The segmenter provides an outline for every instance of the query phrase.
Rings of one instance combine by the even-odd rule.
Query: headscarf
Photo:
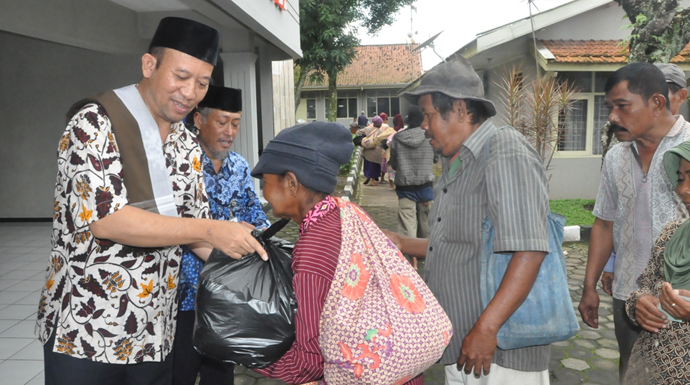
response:
[[[681,226],[677,228],[666,245],[664,253],[664,269],[666,282],[669,282],[674,289],[681,289],[690,290],[690,220],[684,222]],[[678,182],[677,172],[679,169],[681,158],[690,162],[690,141],[686,141],[673,148],[665,153],[663,159],[664,167],[668,177],[675,189],[677,188]]]
[[[381,112],[383,113],[379,113],[381,114],[379,115],[383,122],[387,121],[389,117],[388,116],[385,112]]]
[[[374,126],[378,128],[382,126],[383,120],[382,118],[378,116],[374,116],[372,120]]]
[[[404,126],[404,120],[401,114],[396,114],[394,117],[393,121],[394,125],[394,128],[396,132],[403,128]]]

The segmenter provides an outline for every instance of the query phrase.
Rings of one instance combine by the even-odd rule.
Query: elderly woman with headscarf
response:
[[[346,240],[341,232],[341,224],[345,229],[349,212],[356,212],[355,217],[365,217],[365,213],[357,206],[330,196],[334,190],[340,165],[347,163],[353,150],[350,131],[336,123],[316,122],[283,130],[268,144],[251,175],[264,180],[264,196],[272,206],[274,216],[288,218],[300,225],[300,237],[293,251],[292,267],[294,272],[293,285],[298,306],[295,317],[296,339],[291,348],[278,362],[256,371],[271,378],[276,378],[291,384],[300,384],[323,379],[326,348],[319,345],[323,337],[320,333],[324,321],[322,314],[331,287],[343,287],[345,277],[353,278],[347,274],[335,276],[341,251],[356,241],[355,237]],[[408,383],[422,385],[422,376],[420,375]],[[340,351],[338,345],[329,347]],[[345,207],[356,211],[340,210]]]
[[[378,184],[376,181],[379,177],[381,173],[381,160],[383,151],[379,146],[374,146],[371,148],[365,148],[362,150],[363,164],[363,172],[366,179],[363,184],[367,185],[371,181],[371,186],[377,186]],[[364,137],[374,136],[379,135],[383,121],[379,116],[374,116],[371,125],[364,128],[359,131],[364,134]]]
[[[387,170],[389,185],[388,190],[392,191],[395,190],[394,180],[395,178],[395,170],[389,165],[390,157],[390,144],[392,140],[394,135],[400,130],[404,129],[404,120],[401,114],[396,114],[393,119],[394,127],[393,126],[394,132],[389,135],[386,140],[385,152],[384,156],[385,162],[382,159],[382,169],[384,166],[384,162]]]
[[[687,218],[670,223],[661,233],[654,246],[651,257],[644,271],[637,280],[638,290],[632,293],[626,303],[626,309],[629,317],[643,328],[639,338],[635,344],[629,362],[624,384],[690,384],[690,297],[690,237],[690,223]],[[666,173],[686,209],[690,207],[690,141],[681,144],[664,154],[663,160]]]

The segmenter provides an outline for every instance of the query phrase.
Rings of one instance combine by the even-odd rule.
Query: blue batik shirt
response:
[[[211,218],[219,220],[230,220],[249,223],[258,228],[264,228],[270,225],[255,191],[247,161],[240,155],[234,152],[230,152],[224,160],[218,173],[216,173],[213,164],[206,154],[202,154],[202,165],[209,202]],[[203,261],[185,247],[183,254],[179,284],[180,302],[180,311],[186,311],[195,310],[195,300],[198,284],[199,274],[203,266]]]

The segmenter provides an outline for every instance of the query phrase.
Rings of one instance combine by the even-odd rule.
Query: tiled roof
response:
[[[417,45],[397,44],[387,45],[368,45],[356,47],[356,55],[351,64],[342,72],[338,75],[338,86],[393,85],[406,84],[420,76],[422,72],[420,51],[410,52]],[[304,87],[327,87],[329,79],[325,75],[322,82],[312,83],[307,78]]]
[[[621,40],[541,40],[541,42],[555,57],[554,63],[587,63],[608,64],[627,63],[628,49],[627,44],[623,45]],[[671,60],[672,63],[690,63],[690,44]]]

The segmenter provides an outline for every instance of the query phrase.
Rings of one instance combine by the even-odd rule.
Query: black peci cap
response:
[[[173,49],[184,53],[209,63],[216,66],[219,50],[220,32],[217,30],[204,24],[192,20],[176,17],[166,17],[161,20],[155,33],[151,41],[149,48],[154,47],[161,47]]]
[[[233,88],[210,85],[203,100],[198,104],[199,108],[211,108],[236,113],[242,111],[242,101],[241,90]]]

